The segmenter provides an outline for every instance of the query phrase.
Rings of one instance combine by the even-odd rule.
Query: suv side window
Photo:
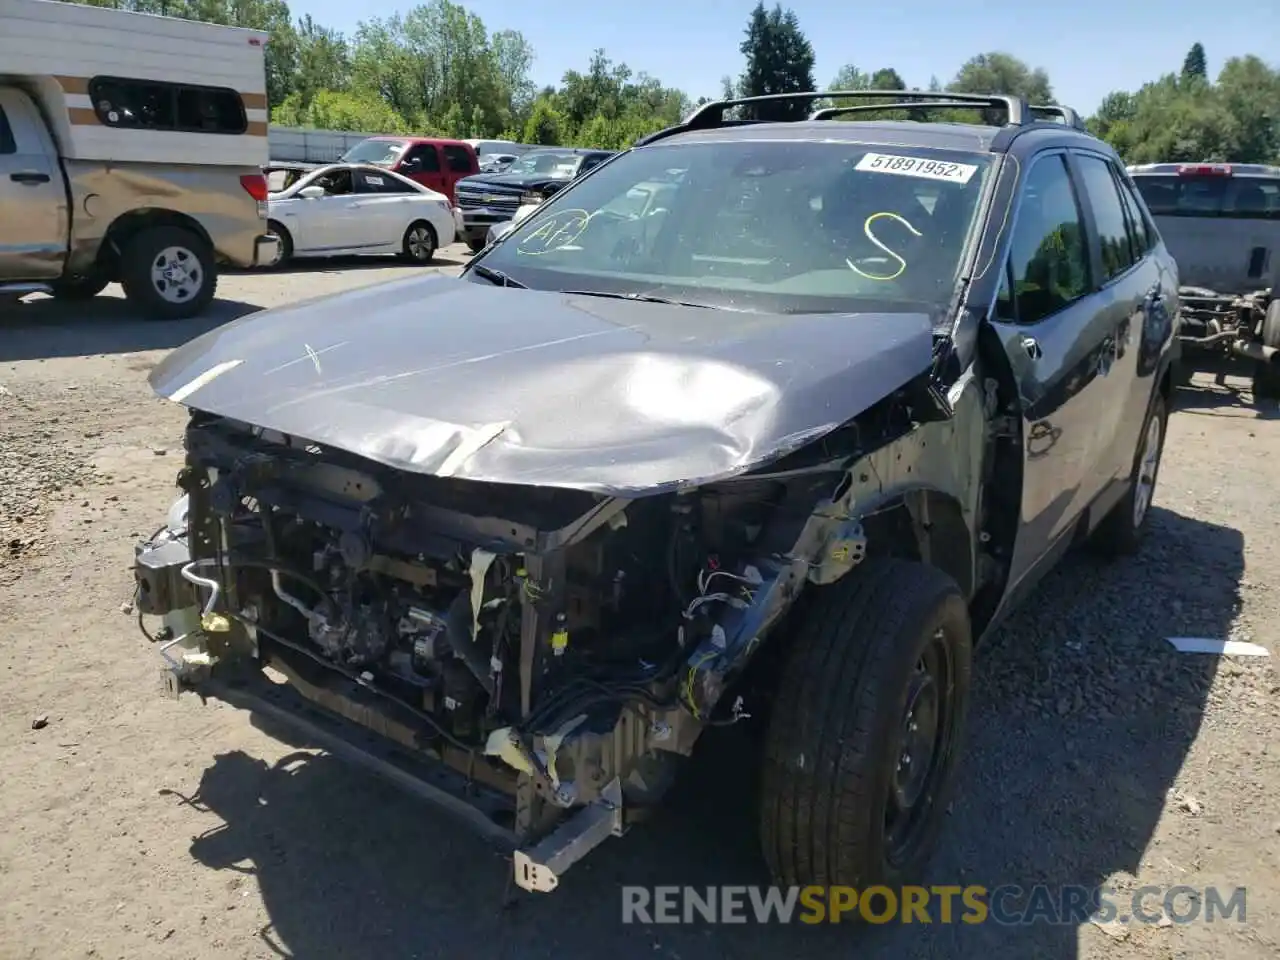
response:
[[[1035,323],[1057,312],[1091,291],[1088,251],[1076,192],[1063,155],[1051,155],[1034,161],[1023,184],[1020,209],[1011,242],[1008,280],[1012,285],[1012,307],[1018,323]]]
[[[472,166],[471,159],[465,148],[455,145],[444,145],[442,149],[449,172],[466,174],[472,172]]]
[[[1130,236],[1125,214],[1110,164],[1102,158],[1086,155],[1076,155],[1082,180],[1098,231],[1103,272],[1102,284],[1127,270],[1136,261],[1130,246]]]
[[[431,173],[440,172],[439,157],[435,145],[431,144],[419,144],[410,148],[402,159],[401,163],[409,168],[407,172],[416,173]]]
[[[16,142],[9,122],[2,108],[0,108],[0,155],[9,154],[16,154],[17,150]]]

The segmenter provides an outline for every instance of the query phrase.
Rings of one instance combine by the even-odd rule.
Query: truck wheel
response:
[[[128,243],[121,258],[121,282],[128,299],[138,307],[148,319],[163,320],[186,319],[200,314],[214,297],[218,279],[212,251],[204,240],[192,231],[180,227],[162,226],[143,230]]]
[[[292,257],[293,249],[293,243],[290,233],[283,225],[276,221],[268,221],[268,232],[279,239],[278,256],[268,264],[268,268],[276,268],[284,264]]]
[[[786,886],[821,884],[896,886],[917,877],[926,863],[942,825],[969,698],[972,639],[967,607],[959,586],[942,572],[916,562],[870,559],[840,584],[819,589],[789,650],[766,736],[762,774],[760,830],[764,855],[776,883]]]
[[[478,253],[485,248],[487,244],[486,240],[467,237],[466,243],[470,251],[474,254]]]
[[[109,280],[102,277],[90,276],[59,280],[51,285],[52,293],[55,299],[70,301],[85,301],[95,298],[109,284]]]
[[[1262,400],[1280,400],[1280,368],[1274,363],[1255,361],[1252,382],[1252,391],[1255,402]],[[1262,344],[1280,351],[1280,296],[1269,304],[1262,327]]]
[[[1164,444],[1168,412],[1165,398],[1157,388],[1152,398],[1135,450],[1129,490],[1096,527],[1090,539],[1090,546],[1103,556],[1116,557],[1135,554],[1144,540],[1149,524],[1150,509],[1154,496]]]

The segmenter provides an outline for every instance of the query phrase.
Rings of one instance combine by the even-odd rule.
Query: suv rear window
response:
[[[1152,216],[1199,217],[1226,217],[1250,219],[1280,219],[1280,178],[1242,177],[1215,175],[1134,174],[1133,179]]]

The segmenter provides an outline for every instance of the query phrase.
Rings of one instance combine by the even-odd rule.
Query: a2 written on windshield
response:
[[[617,158],[544,204],[484,257],[483,265],[531,288],[656,296],[728,308],[792,313],[878,309],[934,310],[949,302],[991,162],[983,155],[927,149],[797,140],[654,144]]]

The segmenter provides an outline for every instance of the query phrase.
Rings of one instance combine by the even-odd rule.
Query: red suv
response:
[[[454,189],[456,182],[479,171],[477,154],[471,145],[459,140],[432,138],[398,137],[373,137],[360,142],[342,155],[341,161],[374,164],[385,167],[448,197],[451,203],[455,202]]]

